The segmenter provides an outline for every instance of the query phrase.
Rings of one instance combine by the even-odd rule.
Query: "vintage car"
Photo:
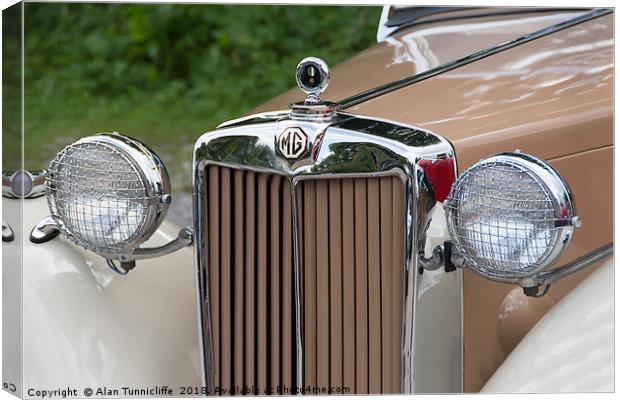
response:
[[[612,175],[613,155],[613,10],[600,9],[384,7],[374,46],[330,70],[325,60],[305,57],[294,71],[298,86],[248,114],[197,137],[193,156],[193,225],[182,228],[164,220],[172,198],[169,179],[162,160],[144,144],[116,132],[87,135],[51,156],[48,170],[3,172],[4,389],[28,398],[75,390],[77,396],[410,393],[613,391]]]

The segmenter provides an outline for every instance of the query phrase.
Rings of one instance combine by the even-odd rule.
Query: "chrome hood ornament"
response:
[[[309,95],[305,102],[308,104],[315,104],[320,103],[319,95],[325,91],[329,85],[330,75],[329,67],[325,61],[319,58],[313,57],[306,57],[299,62],[296,69],[296,80],[298,85],[303,92]]]
[[[328,88],[330,77],[330,72],[329,67],[325,61],[316,57],[306,57],[300,61],[297,66],[295,75],[297,84],[302,91],[308,95],[307,99],[303,102],[294,103],[290,105],[292,118],[305,120],[327,120],[331,119],[340,106],[336,103],[321,100],[320,95]]]

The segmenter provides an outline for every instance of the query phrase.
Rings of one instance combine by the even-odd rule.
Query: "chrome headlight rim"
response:
[[[534,156],[517,151],[499,153],[481,159],[462,173],[453,185],[444,205],[446,220],[451,239],[457,250],[464,259],[467,266],[479,275],[496,281],[513,283],[522,281],[535,276],[550,269],[566,250],[573,236],[575,226],[579,226],[580,222],[575,213],[574,201],[571,190],[567,182],[551,164]],[[544,188],[552,203],[555,221],[552,244],[542,257],[526,271],[503,270],[499,272],[496,268],[485,265],[478,260],[480,256],[473,256],[459,240],[461,236],[457,230],[458,222],[455,214],[459,212],[459,200],[455,194],[467,174],[476,169],[494,164],[515,165],[523,169],[531,179],[535,180],[540,186]]]
[[[165,218],[168,210],[171,198],[171,186],[167,169],[157,154],[147,146],[138,140],[122,135],[117,132],[104,132],[84,137],[68,145],[56,155],[50,164],[45,184],[45,191],[48,205],[52,217],[63,234],[78,245],[109,259],[118,259],[120,255],[130,254],[150,237],[159,227]],[[56,188],[55,183],[59,181],[55,175],[56,171],[55,166],[70,149],[85,145],[100,145],[108,147],[116,151],[129,164],[140,179],[145,191],[146,213],[137,230],[126,240],[127,244],[119,249],[106,249],[98,245],[94,245],[85,240],[79,239],[58,214],[56,200],[53,194]]]

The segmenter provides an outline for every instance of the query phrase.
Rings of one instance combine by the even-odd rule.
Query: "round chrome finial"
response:
[[[313,103],[319,102],[319,95],[327,89],[329,83],[330,75],[329,67],[325,61],[316,57],[306,57],[299,62],[296,69],[296,81],[301,90],[308,94],[309,96],[306,102]]]

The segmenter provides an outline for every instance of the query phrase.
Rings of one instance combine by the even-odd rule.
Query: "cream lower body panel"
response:
[[[604,264],[595,271],[548,312],[521,341],[482,389],[483,393],[549,393],[572,392],[612,392],[614,388],[614,295],[613,258],[609,257]]]
[[[76,246],[61,235],[47,243],[33,244],[27,239],[33,225],[49,213],[44,198],[27,200],[24,204],[23,261],[23,397],[34,397],[29,389],[50,390],[69,387],[77,389],[81,397],[85,388],[119,389],[118,395],[123,396],[122,387],[141,388],[168,385],[178,395],[180,386],[201,386],[195,280],[191,247],[167,256],[151,260],[138,261],[136,268],[123,277],[108,269],[103,258]],[[156,246],[176,237],[179,228],[169,224],[164,224],[146,244]],[[4,264],[4,268],[22,268],[17,261]],[[17,209],[19,201],[4,199]],[[12,225],[17,225],[20,221],[10,221],[10,214],[4,213]],[[17,242],[2,243],[4,249]]]
[[[443,266],[437,270],[417,274],[415,294],[416,302],[414,309],[414,348],[417,352],[414,357],[413,374],[417,383],[413,389],[414,393],[462,393],[463,387],[463,314],[462,270],[458,269],[446,273]],[[449,239],[443,205],[436,202],[431,215],[431,222],[426,235],[425,254],[429,257],[434,248]]]

